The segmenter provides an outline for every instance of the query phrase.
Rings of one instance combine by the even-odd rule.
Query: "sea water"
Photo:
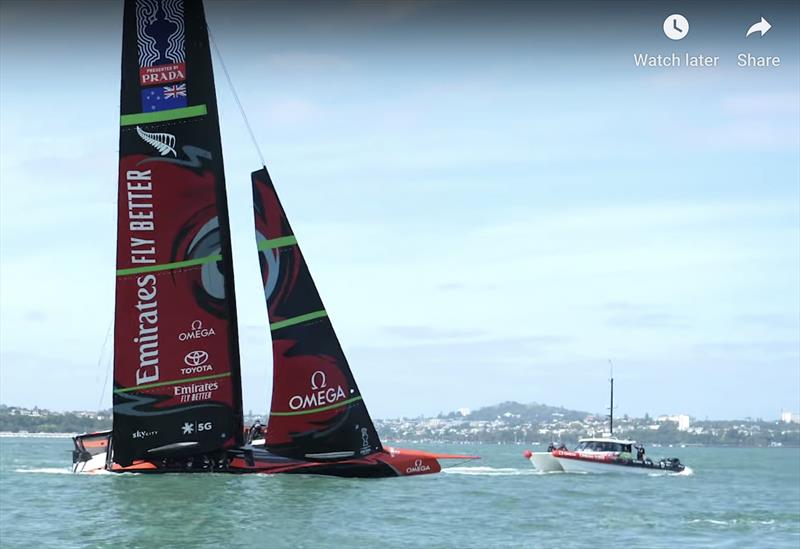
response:
[[[70,439],[1,438],[0,443],[0,545],[4,547],[106,547],[157,548],[165,547],[362,548],[631,547],[662,548],[673,547],[800,547],[800,448],[733,449],[729,448],[650,448],[650,457],[678,457],[692,469],[690,473],[661,476],[537,473],[522,456],[525,445],[421,445],[432,451],[475,453],[484,457],[479,461],[459,464],[438,475],[374,480],[291,475],[71,475],[71,443]]]

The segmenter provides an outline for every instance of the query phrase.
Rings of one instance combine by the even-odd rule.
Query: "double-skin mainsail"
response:
[[[113,449],[115,462],[125,465],[135,460],[182,453],[201,453],[242,444],[243,433],[238,341],[231,246],[217,108],[207,29],[201,1],[187,0],[126,0],[124,8],[117,253],[113,411]]]
[[[162,455],[198,454],[241,444],[242,422],[237,328],[230,236],[215,92],[206,24],[201,2],[189,0],[128,0],[125,5],[123,47],[114,394],[114,457],[121,464]],[[301,459],[336,459],[373,454],[383,448],[265,167],[253,174],[254,204],[258,250],[273,341],[273,392],[266,448],[279,455]]]

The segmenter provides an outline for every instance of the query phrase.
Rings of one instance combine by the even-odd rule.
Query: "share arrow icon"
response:
[[[771,24],[764,18],[762,16],[760,21],[750,26],[746,34],[746,38],[747,37],[754,33],[759,32],[762,37],[772,28]]]

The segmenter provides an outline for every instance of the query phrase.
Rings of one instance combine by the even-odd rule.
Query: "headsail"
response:
[[[206,23],[201,0],[125,0],[123,41],[114,378],[114,460],[124,466],[135,459],[212,451],[241,443],[242,425],[238,341],[230,236],[216,101]]]
[[[304,459],[331,460],[368,455],[382,450],[382,446],[335,333],[268,173],[266,168],[252,173],[257,245],[273,343],[273,396],[266,440],[268,449],[282,455]]]

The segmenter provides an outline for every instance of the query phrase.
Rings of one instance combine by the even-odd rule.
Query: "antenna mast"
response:
[[[610,370],[610,397],[609,420],[609,432],[613,437],[613,421],[614,399],[614,388],[613,367],[613,363],[609,358]]]

